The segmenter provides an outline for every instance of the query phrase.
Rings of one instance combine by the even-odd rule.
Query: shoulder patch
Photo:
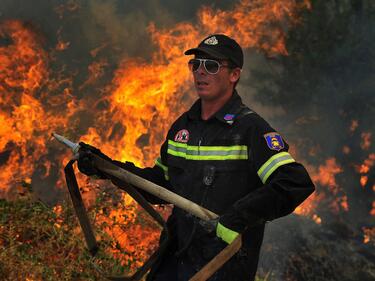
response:
[[[275,132],[271,132],[264,135],[267,145],[271,150],[274,150],[279,151],[285,147],[283,146],[285,146],[282,138],[281,135]]]

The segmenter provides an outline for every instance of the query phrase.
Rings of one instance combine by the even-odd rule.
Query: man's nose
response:
[[[198,74],[201,75],[206,75],[207,73],[207,72],[204,66],[204,63],[202,62],[199,67],[197,71]]]

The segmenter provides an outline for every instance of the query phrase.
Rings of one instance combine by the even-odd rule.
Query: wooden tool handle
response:
[[[206,220],[214,219],[218,217],[218,215],[207,209],[177,194],[172,192],[167,189],[156,184],[132,173],[105,160],[95,155],[94,154],[94,159],[96,167],[100,170],[123,181],[133,185],[136,187],[146,191],[161,199],[178,207],[188,212],[201,219]]]
[[[217,255],[189,280],[190,281],[204,281],[211,277],[214,273],[224,265],[241,247],[242,243],[242,239],[241,235],[238,235],[236,239],[230,244],[227,246]]]

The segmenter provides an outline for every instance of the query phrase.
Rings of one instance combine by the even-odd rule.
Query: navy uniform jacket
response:
[[[243,104],[239,95],[235,90],[231,98],[213,117],[206,121],[201,119],[201,103],[198,99],[190,110],[181,115],[171,127],[161,148],[160,157],[153,168],[140,169],[127,162],[125,168],[174,192],[220,215],[220,223],[226,227],[243,234],[243,246],[240,252],[233,258],[214,276],[212,280],[251,280],[255,276],[260,248],[262,242],[265,222],[284,216],[290,213],[314,191],[314,186],[304,167],[295,161],[288,152],[288,143],[262,118]],[[195,217],[176,207],[167,221],[173,237],[169,253],[170,258],[190,259],[197,271],[227,245],[218,237],[214,233],[208,233]],[[148,196],[148,200],[154,203],[161,203],[155,198]]]

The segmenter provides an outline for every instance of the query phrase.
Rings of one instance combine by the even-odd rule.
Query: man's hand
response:
[[[222,224],[219,222],[219,218],[215,218],[217,219],[208,220],[208,221],[203,220],[199,220],[199,224],[203,227],[206,232],[211,233],[215,231],[216,232],[216,236],[220,238],[224,241],[229,244],[239,235],[239,233],[226,227]]]
[[[217,223],[218,225],[219,218],[215,218],[217,219],[205,220],[200,219],[199,222],[199,223],[207,233],[211,233],[215,231],[216,231]]]
[[[78,170],[88,176],[97,178],[102,179],[108,179],[108,177],[103,173],[96,168],[93,160],[94,154],[102,158],[111,162],[113,160],[104,154],[98,149],[85,143],[81,142],[79,143],[80,147],[80,148],[78,152],[79,155],[77,163],[78,163]]]

